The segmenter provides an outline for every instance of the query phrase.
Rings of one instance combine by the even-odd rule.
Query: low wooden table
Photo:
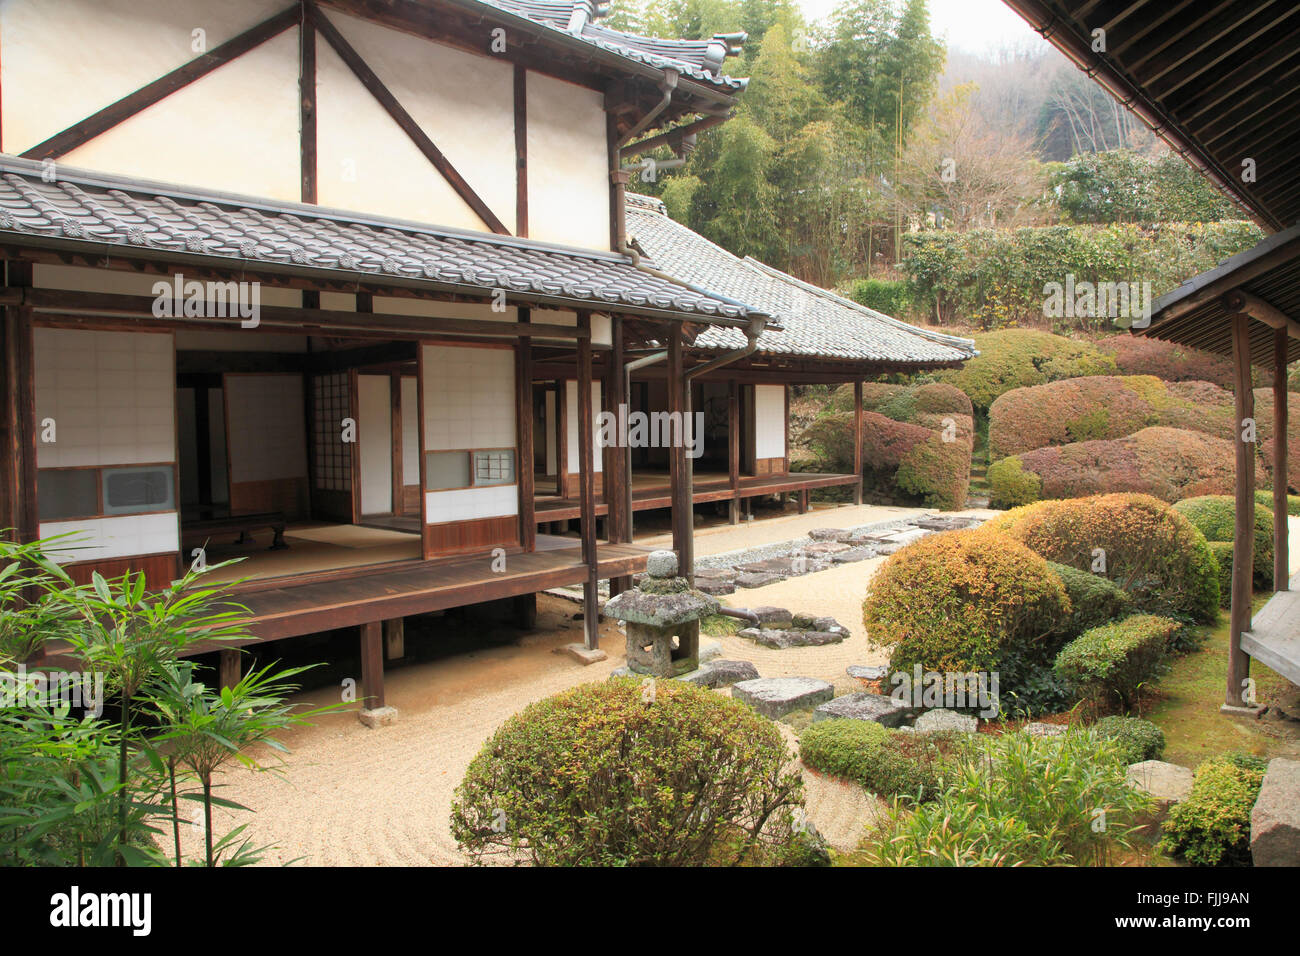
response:
[[[284,539],[286,520],[281,512],[244,512],[182,522],[182,546],[187,548],[194,544],[200,545],[214,534],[238,532],[237,544],[247,543],[250,532],[262,528],[269,528],[273,533],[273,541],[270,550],[280,550],[289,548]]]

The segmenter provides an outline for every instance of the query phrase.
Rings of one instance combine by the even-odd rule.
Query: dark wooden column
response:
[[[404,440],[402,405],[402,375],[400,371],[393,371],[390,375],[390,423],[391,437],[391,474],[392,514],[399,516],[404,513]]]
[[[1233,562],[1231,583],[1230,642],[1225,701],[1228,706],[1243,707],[1243,682],[1249,677],[1250,659],[1241,648],[1241,634],[1250,628],[1253,566],[1254,523],[1255,443],[1246,441],[1243,436],[1246,420],[1254,418],[1254,402],[1251,377],[1249,317],[1239,314],[1232,317],[1235,407],[1235,512]]]
[[[516,470],[520,527],[520,544],[525,552],[535,551],[536,535],[534,464],[533,402],[531,336],[521,336],[516,346],[516,409],[517,429]],[[519,322],[526,323],[531,322],[531,309],[519,308]]]
[[[300,128],[301,202],[315,204],[318,198],[317,141],[317,79],[316,34],[315,23],[311,16],[304,15],[300,27]]]
[[[1274,331],[1274,377],[1273,394],[1274,416],[1273,493],[1274,534],[1274,591],[1289,591],[1288,479],[1288,411],[1287,365],[1288,335],[1284,328]]]
[[[376,710],[385,706],[382,624],[378,621],[360,625],[360,651],[362,675],[362,708],[372,710]]]
[[[599,607],[595,501],[592,399],[592,350],[590,336],[585,334],[578,342],[578,416],[580,527],[583,561],[586,566],[587,575],[584,584],[584,627],[586,648],[594,650],[599,646]],[[590,313],[579,312],[579,327],[585,331],[590,329]]]
[[[385,656],[387,660],[396,660],[405,657],[404,642],[404,618],[395,618],[383,621],[383,627],[385,650]]]
[[[859,379],[854,382],[854,472],[857,478],[855,489],[855,504],[860,506],[863,502],[863,456],[862,452],[863,444],[863,382]]]
[[[233,688],[241,679],[241,666],[240,653],[238,649],[225,648],[219,651],[219,687],[224,688]]]
[[[34,382],[34,331],[30,309],[18,306],[8,306],[0,310],[0,470],[0,530],[12,529],[9,533],[16,541],[27,542],[36,540],[40,534],[36,495],[37,473],[37,431]],[[32,284],[30,264],[12,262],[5,263],[7,286],[24,289]]]
[[[684,441],[676,441],[670,449],[670,472],[672,511],[673,550],[678,554],[679,573],[693,584],[693,514],[691,462],[687,455]],[[673,324],[668,335],[668,372],[669,410],[673,420],[683,422],[683,436],[689,410],[689,382],[685,376],[680,328]]]
[[[556,435],[557,447],[556,468],[557,494],[562,498],[567,498],[568,463],[567,448],[568,427],[567,410],[567,380],[559,379],[556,383]]]
[[[623,435],[619,435],[616,443],[605,450],[604,498],[608,509],[608,526],[610,541],[617,543],[630,543],[632,539],[630,484],[630,450]],[[624,335],[622,319],[616,316],[611,318],[611,347],[608,366],[603,388],[606,409],[618,418],[619,406],[627,402],[628,388]],[[610,593],[611,597],[631,587],[631,577],[623,576],[610,580]]]
[[[739,523],[740,507],[740,420],[739,403],[740,387],[738,382],[734,379],[729,382],[728,409],[729,480],[731,491],[731,498],[729,502],[729,522],[734,525]]]

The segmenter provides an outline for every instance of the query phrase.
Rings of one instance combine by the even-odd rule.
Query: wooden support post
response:
[[[31,309],[9,306],[0,310],[0,470],[0,533],[7,533],[20,542],[34,541],[40,536],[36,497],[37,477],[37,425],[35,413],[35,379],[34,332]],[[30,264],[11,261],[4,264],[6,286],[22,288],[31,286],[32,268]]]
[[[608,510],[607,524],[610,541],[616,543],[630,543],[632,539],[632,514],[630,488],[630,450],[625,435],[619,435],[616,443],[606,449],[605,462],[604,496]],[[622,318],[611,317],[611,347],[603,391],[605,408],[621,420],[626,416],[619,416],[619,406],[628,403],[629,389],[625,350],[625,340]],[[630,576],[621,576],[610,580],[609,585],[611,598],[631,587],[632,580]]]
[[[515,623],[518,628],[525,630],[531,630],[536,627],[537,615],[537,595],[533,593],[514,597],[512,601]]]
[[[364,710],[377,710],[385,706],[383,648],[381,622],[372,622],[360,625],[360,650],[362,677],[362,687],[361,702]]]
[[[854,499],[856,505],[863,505],[863,480],[864,476],[863,461],[863,384],[862,380],[855,380],[854,385],[854,473],[857,479],[855,486]]]
[[[533,392],[532,377],[531,337],[521,336],[516,346],[516,413],[517,429],[516,470],[518,498],[520,544],[525,552],[536,551],[536,530],[534,472]],[[518,311],[520,323],[531,323],[531,309],[521,307]]]
[[[1250,670],[1250,657],[1241,648],[1241,634],[1250,629],[1253,567],[1254,523],[1255,443],[1245,440],[1246,420],[1254,418],[1254,400],[1252,392],[1249,317],[1239,314],[1232,317],[1235,408],[1234,437],[1235,459],[1235,510],[1228,669],[1226,684],[1225,704],[1230,707],[1246,706],[1243,694]]]
[[[390,374],[390,409],[391,459],[390,479],[391,489],[391,513],[397,517],[404,513],[404,435],[402,411],[402,376],[400,371],[395,371]]]
[[[555,409],[556,407],[556,468],[557,494],[562,498],[568,498],[568,453],[567,380],[561,378],[557,383]]]
[[[810,509],[810,492],[807,488],[798,490],[798,513],[802,515],[807,513]]]
[[[1274,533],[1274,591],[1289,591],[1288,465],[1288,407],[1287,369],[1288,335],[1284,328],[1274,331],[1274,378],[1273,393],[1274,415],[1273,497]]]
[[[241,654],[238,649],[224,648],[219,651],[219,687],[224,688],[232,688],[239,683],[241,676]]]
[[[580,340],[578,347],[578,394],[579,496],[580,502],[582,554],[587,573],[584,585],[584,621],[585,645],[590,651],[599,647],[599,627],[598,568],[595,507],[592,396],[592,355],[590,337]],[[579,326],[584,329],[590,329],[590,313],[579,312]]]
[[[693,504],[689,467],[690,463],[684,442],[676,441],[669,450],[672,518],[673,549],[678,555],[680,575],[693,583]],[[688,393],[689,385],[684,373],[681,334],[680,329],[672,325],[668,334],[668,379],[669,409],[672,420],[685,422],[689,411]]]
[[[740,452],[739,383],[734,379],[729,382],[728,405],[728,443],[729,447],[728,462],[731,497],[728,503],[729,524],[735,525],[739,523],[740,507]]]
[[[385,656],[387,660],[397,660],[405,657],[404,642],[404,618],[395,618],[383,621],[383,628],[385,648]]]

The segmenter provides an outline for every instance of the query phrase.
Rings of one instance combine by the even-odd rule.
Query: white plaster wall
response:
[[[785,454],[785,387],[780,385],[755,385],[754,412],[755,457],[760,458],[783,458]]]
[[[610,251],[610,189],[607,133],[603,94],[529,71],[527,80],[528,108],[528,182],[530,238]]]
[[[360,469],[361,510],[363,514],[386,514],[392,512],[392,457],[391,384],[390,375],[358,375],[358,434]]]
[[[568,474],[579,474],[578,381],[571,380],[566,382],[566,406],[567,422],[566,426],[567,466]],[[594,472],[598,473],[602,471],[602,451],[599,442],[599,416],[602,409],[601,381],[593,381],[591,399],[592,408]]]
[[[38,442],[38,468],[175,462],[175,380],[172,336],[164,333],[110,332],[36,328],[35,333],[35,400],[38,429],[46,418],[54,418],[56,442]]]
[[[77,535],[48,552],[58,564],[172,552],[179,549],[179,533],[177,513],[170,512],[161,514],[120,516],[89,520],[45,522],[40,524],[39,533],[42,538],[71,533]]]
[[[513,349],[467,348],[423,345],[424,451],[516,447],[514,361]],[[516,484],[459,490],[426,492],[426,520],[430,523],[518,514],[517,488]]]
[[[231,479],[234,483],[306,477],[307,467],[302,377],[296,374],[227,374],[224,378],[226,407],[228,411],[227,435]]]

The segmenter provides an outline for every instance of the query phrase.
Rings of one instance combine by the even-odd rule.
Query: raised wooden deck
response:
[[[714,479],[696,480],[693,484],[693,500],[696,504],[747,498],[855,484],[859,479],[856,475],[812,473],[791,473],[783,475],[763,476],[748,476],[740,478],[739,493],[734,495],[728,481]],[[578,499],[540,496],[535,499],[535,516],[538,524],[580,518]],[[655,483],[633,488],[633,512],[672,507],[670,485]],[[601,516],[608,514],[608,504],[602,495],[596,501],[596,515]]]
[[[1300,685],[1300,589],[1300,575],[1295,575],[1289,583],[1290,590],[1277,592],[1253,618],[1249,629],[1241,633],[1241,648],[1246,654],[1295,683]]]

